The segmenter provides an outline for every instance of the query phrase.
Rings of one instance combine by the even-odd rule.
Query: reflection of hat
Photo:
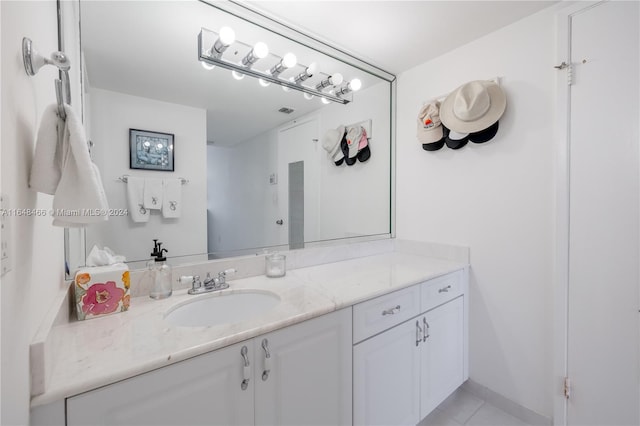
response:
[[[443,131],[439,114],[440,106],[440,102],[436,101],[425,105],[420,110],[417,119],[417,138],[420,143],[425,144],[430,144],[438,142],[443,138]],[[427,150],[434,150],[432,149],[424,148]]]
[[[358,151],[357,158],[360,162],[365,162],[370,158],[371,154],[370,149],[368,145],[368,139],[366,130],[362,127],[362,136],[359,143],[358,147]]]
[[[468,142],[469,138],[469,134],[456,132],[452,130],[449,130],[445,138],[445,142],[448,148],[456,150],[461,148],[465,146]]]
[[[487,142],[493,138],[497,133],[499,126],[499,122],[497,121],[487,128],[478,132],[470,133],[469,136],[469,141],[476,143],[482,143]]]
[[[359,124],[355,126],[348,127],[347,134],[347,142],[349,149],[349,153],[348,158],[354,158],[357,156],[360,140],[362,136],[362,128]]]
[[[506,107],[506,96],[499,85],[491,81],[471,81],[459,87],[449,94],[443,102],[440,109],[440,118],[443,124],[453,131],[463,133],[478,132],[492,125],[502,116]]]
[[[327,131],[324,135],[322,140],[322,144],[323,148],[327,151],[334,162],[341,162],[343,156],[342,151],[340,148],[340,142],[344,134],[345,130],[344,126],[340,126],[336,129],[331,129]]]

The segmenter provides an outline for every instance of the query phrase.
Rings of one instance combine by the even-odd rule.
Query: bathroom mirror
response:
[[[328,48],[323,52],[296,41],[305,37],[286,36],[249,21],[242,13],[229,13],[219,2],[181,1],[91,1],[78,2],[81,66],[72,70],[72,78],[82,77],[81,92],[83,120],[92,145],[91,156],[100,171],[111,210],[129,212],[83,231],[69,230],[67,237],[67,254],[70,270],[84,263],[85,255],[94,245],[105,246],[127,258],[133,269],[149,259],[154,238],[162,241],[173,264],[261,252],[266,248],[298,248],[344,239],[386,238],[391,235],[392,75],[372,72],[355,59],[346,62]],[[343,75],[344,84],[358,78],[363,88],[343,95],[348,103],[324,102],[317,95],[310,99],[301,92],[246,75],[243,79],[221,66],[206,70],[199,58],[198,37],[203,28],[217,36],[225,26],[233,29],[235,39],[223,53],[227,60],[238,64],[258,41],[267,44],[269,55],[251,66],[264,74],[289,52],[296,54],[296,65],[285,69],[278,77],[289,82],[315,62],[315,75],[301,83],[317,91],[316,86],[330,76]],[[130,129],[174,135],[174,171],[130,169]],[[129,193],[130,177],[142,178],[149,189],[151,181],[180,181],[179,189],[172,193],[180,208],[177,215],[150,208],[147,220],[134,221]],[[323,146],[325,133],[340,126],[362,126],[368,133],[369,160],[336,166]]]

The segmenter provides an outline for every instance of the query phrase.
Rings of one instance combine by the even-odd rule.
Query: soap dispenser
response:
[[[151,288],[149,296],[154,299],[163,299],[172,295],[172,274],[171,267],[167,264],[165,255],[163,254],[169,250],[161,247],[163,242],[158,242],[158,240],[154,238],[154,248],[151,254],[154,257],[147,263],[148,269],[147,273],[149,274],[151,281]]]

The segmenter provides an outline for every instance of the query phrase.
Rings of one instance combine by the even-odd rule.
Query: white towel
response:
[[[182,183],[181,179],[165,179],[163,182],[163,187],[164,191],[163,198],[162,213],[165,218],[176,218],[180,217],[182,204],[181,199],[181,195]]]
[[[129,210],[129,215],[133,221],[139,223],[148,222],[150,214],[149,209],[144,208],[143,197],[145,179],[142,178],[129,176],[127,179],[127,195]]]
[[[31,169],[29,186],[36,191],[52,195],[54,194],[61,176],[61,143],[65,126],[64,122],[58,115],[58,109],[57,104],[52,104],[45,109],[38,132],[36,142],[35,152]]]
[[[98,169],[91,161],[88,150],[86,136],[82,124],[69,105],[64,105],[67,118],[63,123],[57,116],[57,104],[46,108],[38,135],[37,146],[31,173],[31,187],[37,191],[49,194],[53,193],[53,226],[77,227],[108,220],[108,204]]]
[[[163,192],[163,183],[162,179],[146,178],[144,186],[144,207],[148,209],[158,209],[158,210],[162,208]]]

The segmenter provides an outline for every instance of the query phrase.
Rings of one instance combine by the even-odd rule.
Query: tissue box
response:
[[[103,316],[128,310],[130,302],[130,296],[129,292],[130,282],[128,266],[123,263],[113,265],[81,268],[76,272],[74,280],[74,290],[77,315],[79,320],[83,320]]]

